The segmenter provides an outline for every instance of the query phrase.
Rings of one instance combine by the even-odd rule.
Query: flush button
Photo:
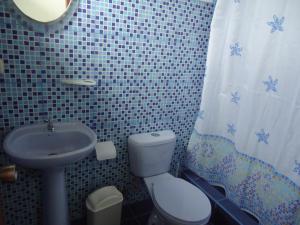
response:
[[[161,135],[158,133],[151,133],[151,136],[155,137],[159,137]]]

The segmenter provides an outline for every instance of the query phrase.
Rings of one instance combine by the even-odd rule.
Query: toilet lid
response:
[[[191,184],[182,179],[176,178],[172,179],[169,179],[153,184],[153,194],[154,200],[158,207],[166,213],[171,216],[182,221],[191,222],[200,222],[209,218],[211,213],[211,207],[210,202],[206,195],[200,190]]]

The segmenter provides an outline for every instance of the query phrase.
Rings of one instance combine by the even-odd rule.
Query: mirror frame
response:
[[[71,17],[75,14],[79,4],[80,0],[72,0],[72,1],[68,7],[64,14],[63,14],[58,18],[49,22],[41,22],[33,19],[24,13],[19,8],[15,3],[13,0],[5,0],[6,3],[9,10],[13,17],[17,18],[17,19],[21,24],[22,25],[26,27],[31,31],[35,31],[40,33],[57,32],[61,29],[63,29],[70,21]]]

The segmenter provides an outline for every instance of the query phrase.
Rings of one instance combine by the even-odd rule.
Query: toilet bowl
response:
[[[193,185],[182,179],[175,177],[168,173],[170,166],[173,153],[176,143],[176,138],[175,133],[169,130],[156,132],[131,135],[128,140],[128,145],[130,165],[131,172],[136,176],[144,178],[145,183],[153,202],[155,209],[150,218],[148,224],[151,225],[204,225],[208,223],[211,213],[211,205],[209,200],[203,192]]]
[[[170,225],[203,225],[207,224],[210,218],[211,212],[211,205],[209,200],[203,192],[193,185],[182,179],[175,177],[168,173],[164,173],[156,176],[144,178],[145,182],[159,218],[163,224]]]

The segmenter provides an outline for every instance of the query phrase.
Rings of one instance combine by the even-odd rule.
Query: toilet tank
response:
[[[168,172],[170,168],[171,161],[175,146],[176,142],[176,137],[174,132],[170,130],[161,131],[149,133],[135,134],[130,136],[128,140],[128,144],[130,165],[130,169],[132,173],[136,176],[143,177],[147,177],[156,175]]]

